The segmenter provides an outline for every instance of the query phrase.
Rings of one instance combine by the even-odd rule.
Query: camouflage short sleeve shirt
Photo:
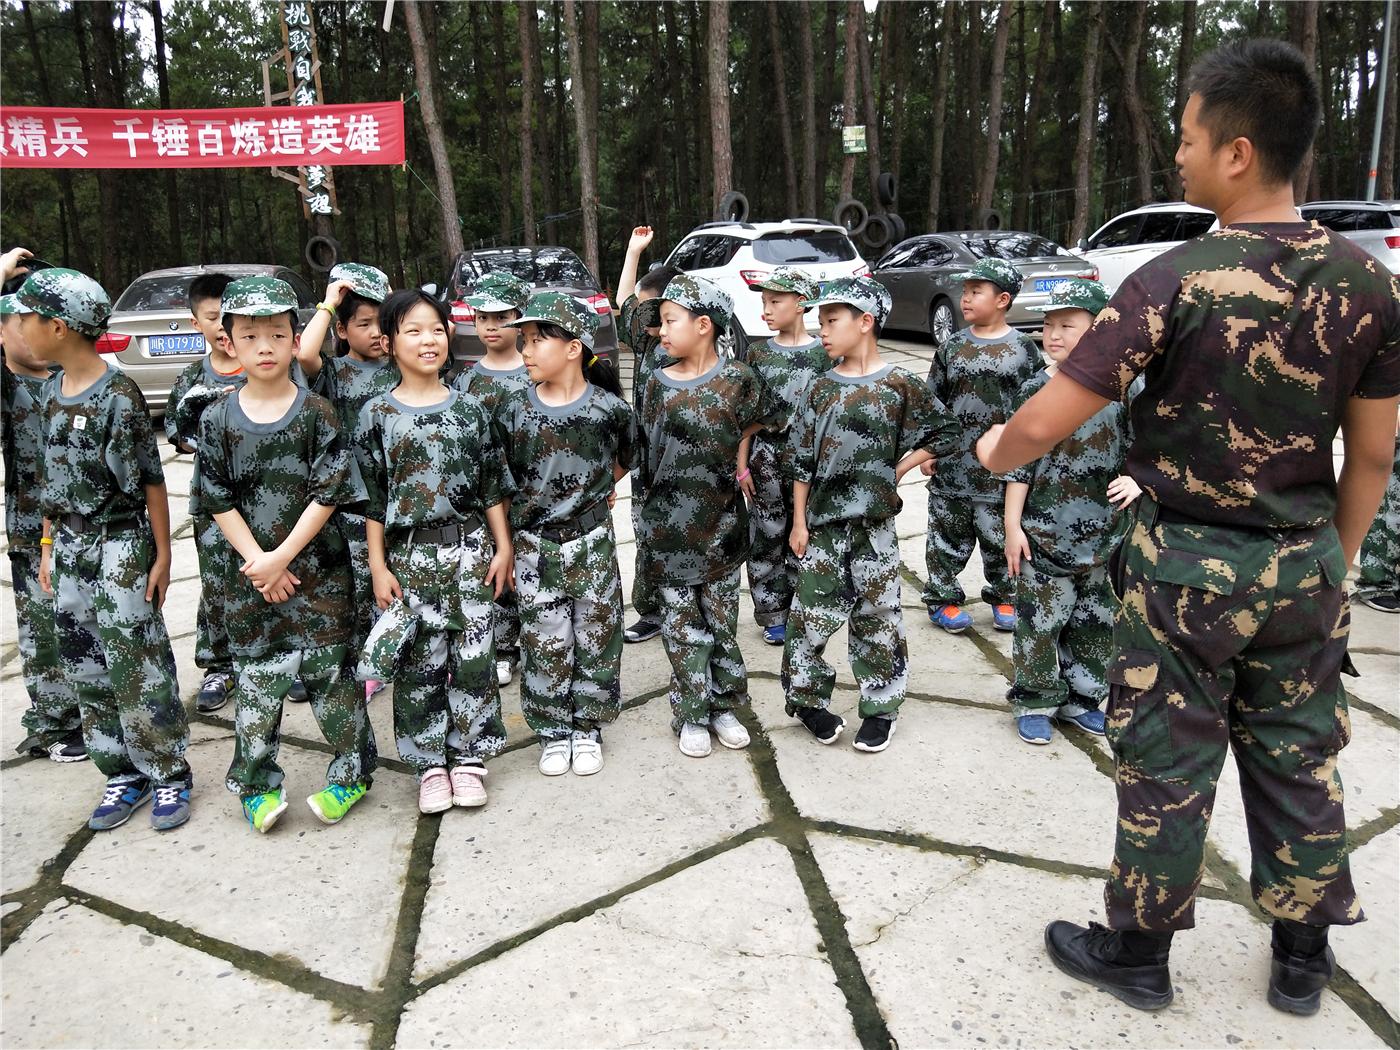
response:
[[[501,403],[511,392],[523,390],[530,385],[528,370],[523,364],[517,368],[508,370],[497,370],[486,367],[479,361],[455,377],[451,384],[453,388],[463,393],[469,393],[483,405],[492,417]]]
[[[12,373],[0,363],[0,393],[6,425],[3,448],[5,511],[5,529],[9,546],[12,550],[37,547],[42,534],[43,515],[40,485],[44,452],[44,414],[50,379]]]
[[[941,461],[931,484],[942,495],[959,496],[982,502],[999,502],[1003,496],[1003,481],[985,470],[976,459],[975,443],[993,425],[1003,423],[1011,415],[1017,391],[1040,369],[1040,355],[1032,340],[1017,331],[992,339],[978,337],[967,328],[951,336],[935,353],[927,382],[935,397],[951,411],[962,427],[961,443],[956,453]]]
[[[922,380],[903,369],[888,364],[872,374],[853,378],[831,370],[813,381],[795,421],[792,434],[795,480],[810,483],[806,517],[809,528],[843,521],[883,521],[897,514],[902,504],[898,494],[894,467],[906,454],[925,447],[939,457],[939,468],[959,446],[960,426]]]
[[[750,345],[746,362],[757,376],[779,417],[774,427],[764,432],[764,439],[775,446],[786,441],[793,419],[812,381],[834,365],[819,340],[812,340],[799,346],[781,346],[773,337]]]
[[[363,362],[349,355],[333,356],[322,350],[321,356],[322,368],[311,384],[311,391],[330,401],[335,406],[345,438],[352,443],[356,438],[362,409],[371,400],[393,389],[400,381],[399,371],[390,358],[369,362]]]
[[[1161,504],[1196,519],[1241,527],[1278,528],[1314,526],[1333,519],[1338,498],[1331,446],[1349,397],[1388,398],[1400,394],[1400,282],[1354,244],[1312,222],[1230,226],[1186,242],[1137,270],[1122,285],[1060,371],[1098,395],[1118,401],[1135,376],[1145,373],[1144,389],[1131,406],[1136,438],[1128,455],[1128,472]]]
[[[131,377],[111,367],[83,392],[69,398],[61,393],[62,372],[49,379],[45,417],[45,449],[42,504],[44,515],[52,519],[67,514],[78,514],[98,525],[119,522],[147,513],[144,486],[165,482],[155,434],[142,393]]]
[[[213,401],[242,386],[247,381],[243,369],[231,374],[218,373],[213,367],[210,359],[207,355],[199,361],[190,364],[178,376],[168,396],[164,424],[166,436],[176,446],[194,447],[197,443],[199,420],[203,412]]]
[[[656,309],[659,305],[655,300],[648,301],[652,305],[644,307],[643,301],[633,294],[624,301],[619,312],[619,324],[623,337],[635,355],[635,367],[633,381],[633,402],[639,407],[648,380],[653,371],[666,365],[670,359],[661,346],[659,337],[647,332],[645,322],[648,311]]]
[[[417,527],[439,527],[478,517],[509,494],[500,450],[493,439],[489,415],[475,397],[451,389],[445,401],[429,406],[407,406],[391,392],[371,400],[363,409],[356,452],[367,495],[365,517],[382,522],[390,533]]]
[[[199,432],[200,499],[204,512],[213,515],[237,509],[264,552],[282,544],[310,503],[339,507],[361,504],[366,493],[331,403],[301,388],[284,418],[271,423],[255,423],[243,412],[237,392],[214,403],[202,415]],[[353,607],[350,562],[345,542],[333,518],[289,564],[289,571],[302,581],[292,598],[281,604],[268,603],[238,571],[238,559],[229,560],[225,615],[231,646],[236,654],[253,656],[348,642],[352,631]]]
[[[606,500],[615,485],[614,463],[628,469],[632,462],[632,413],[625,401],[591,384],[576,401],[559,407],[541,402],[534,385],[511,393],[500,405],[494,419],[497,441],[501,445],[513,489],[510,516],[512,528],[529,531],[542,528],[560,529]]]

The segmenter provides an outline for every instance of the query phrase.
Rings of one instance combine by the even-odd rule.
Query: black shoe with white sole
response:
[[[824,708],[798,707],[789,712],[795,717],[809,730],[819,743],[826,745],[833,743],[839,736],[845,725],[844,720]]]
[[[856,750],[868,752],[879,752],[887,748],[896,729],[896,720],[878,716],[865,717],[853,745]]]
[[[657,619],[649,617],[642,617],[624,629],[624,640],[628,643],[635,643],[645,641],[655,637],[661,633],[662,627],[661,622]]]

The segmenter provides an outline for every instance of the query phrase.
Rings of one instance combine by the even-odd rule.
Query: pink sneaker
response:
[[[365,700],[367,702],[384,689],[384,683],[378,680],[367,680],[365,683]]]
[[[484,806],[487,801],[487,794],[483,782],[488,772],[484,766],[472,765],[459,765],[452,768],[450,772],[452,805],[470,808]]]
[[[453,787],[445,768],[433,768],[423,774],[420,781],[418,808],[422,814],[442,813],[453,806]]]

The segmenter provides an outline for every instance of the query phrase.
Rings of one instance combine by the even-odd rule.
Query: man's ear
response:
[[[1226,152],[1225,160],[1227,176],[1237,178],[1249,171],[1256,159],[1256,152],[1252,141],[1243,136],[1239,136],[1223,147]]]

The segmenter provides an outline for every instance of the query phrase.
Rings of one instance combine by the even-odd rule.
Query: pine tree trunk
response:
[[[1392,15],[1391,38],[1391,47],[1386,107],[1383,119],[1380,158],[1377,181],[1377,200],[1393,200],[1396,196],[1397,115],[1400,111],[1400,11]]]
[[[840,157],[839,146],[839,129],[833,125],[832,116],[837,102],[838,64],[835,60],[837,49],[837,5],[830,0],[822,2],[823,16],[822,45],[819,52],[823,57],[822,63],[826,71],[824,87],[819,105],[819,123],[820,135],[818,147],[817,194],[819,206],[824,207],[833,159]]]
[[[1140,54],[1146,33],[1147,16],[1150,10],[1150,4],[1142,3],[1133,6],[1133,19],[1126,29],[1126,39],[1122,48],[1110,37],[1108,41],[1111,49],[1120,63],[1122,76],[1121,88],[1129,126],[1132,146],[1132,168],[1137,187],[1137,202],[1139,206],[1150,203],[1153,198],[1151,171],[1151,156],[1150,125],[1141,94],[1141,81],[1139,75]]]
[[[523,244],[534,247],[536,243],[533,179],[534,145],[534,114],[536,83],[534,24],[537,16],[533,2],[517,3],[517,13],[521,76],[521,110],[519,144],[520,158],[520,191],[523,233]]]
[[[584,74],[584,58],[574,0],[564,0],[563,14],[568,45],[571,94],[573,98],[578,162],[580,177],[582,221],[582,244],[585,265],[596,277],[599,273],[598,230],[598,206],[593,151],[588,147],[592,139],[588,97],[589,93]]]
[[[110,0],[94,0],[82,7],[89,16],[93,39],[93,80],[96,102],[100,108],[121,108],[115,77],[117,41],[113,25],[113,12]],[[121,282],[121,258],[119,247],[123,238],[116,172],[100,168],[95,173],[99,189],[100,243],[97,278],[106,288],[114,288]]]
[[[880,117],[876,107],[877,88],[874,83],[869,38],[862,4],[858,23],[857,46],[862,84],[862,98],[866,128],[867,162],[870,185],[870,211],[883,213],[886,209],[879,197],[877,185],[879,175],[882,170],[879,131]]]
[[[1103,29],[1103,3],[1095,2],[1088,16],[1089,23],[1081,52],[1084,57],[1081,74],[1079,121],[1074,157],[1074,215],[1070,235],[1070,244],[1075,244],[1088,233],[1093,152],[1098,105],[1098,72],[1100,41]]]
[[[817,146],[818,128],[816,120],[815,93],[815,63],[813,51],[810,0],[802,0],[800,25],[803,73],[802,78],[802,214],[807,217],[815,217],[819,208],[817,186]]]
[[[938,230],[941,204],[943,157],[947,112],[947,96],[952,60],[952,38],[956,9],[954,0],[944,0],[936,60],[935,84],[932,97],[932,124],[930,134],[930,185],[926,222],[929,232]]]
[[[1319,5],[1318,0],[1297,0],[1286,8],[1292,40],[1302,53],[1307,64],[1317,73],[1316,59],[1318,39],[1318,21]],[[1294,177],[1294,202],[1301,203],[1307,199],[1314,162],[1314,150],[1310,148]]]
[[[1034,177],[1039,153],[1037,148],[1045,83],[1048,74],[1052,24],[1057,0],[1046,0],[1038,33],[1037,50],[1033,75],[1028,91],[1025,138],[1020,147],[1021,152],[1017,186],[1018,201],[1025,201],[1021,218],[1016,222],[1017,228],[1025,228],[1030,225],[1030,195],[1035,189]]]
[[[844,74],[842,104],[842,128],[857,126],[856,100],[857,78],[859,67],[859,46],[858,35],[863,17],[863,4],[858,0],[849,0],[845,16],[845,30],[843,56]],[[841,148],[842,162],[838,200],[850,197],[853,189],[856,154],[846,154],[843,142]]]
[[[901,168],[905,121],[906,86],[909,79],[909,62],[913,47],[903,38],[907,30],[904,14],[909,8],[901,4],[895,8],[892,33],[896,36],[894,67],[891,88],[893,103],[892,144],[890,152],[889,169],[894,177],[895,185],[895,204],[891,206],[897,209],[899,189],[901,182]]]
[[[787,216],[796,216],[798,209],[798,199],[796,161],[788,102],[786,67],[777,1],[768,0],[766,7],[767,20],[774,65],[775,91],[782,146],[786,212]]]
[[[159,0],[151,0],[149,6],[154,28],[154,46],[160,105],[164,109],[171,109],[171,104],[162,11]],[[183,250],[177,180],[174,168],[167,168],[165,174],[171,264],[177,265],[183,261]],[[72,191],[65,178],[65,196]]]
[[[510,112],[507,101],[507,57],[504,20],[504,4],[497,3],[489,6],[492,22],[492,34],[495,53],[493,57],[495,99],[499,131],[502,139],[508,140],[511,136],[510,129]],[[512,230],[510,150],[497,146],[494,151],[498,160],[499,200],[499,231],[503,241],[509,241]]]
[[[1005,61],[1009,38],[1013,5],[1010,0],[1002,0],[998,12],[993,42],[988,90],[988,118],[986,134],[986,145],[981,171],[981,178],[977,193],[976,210],[980,219],[981,214],[991,207],[994,194],[999,158],[1002,111],[1002,100],[1005,78]]]
[[[712,184],[711,209],[717,212],[721,198],[732,189],[732,171],[733,159],[730,122],[729,43],[729,0],[713,0],[708,6],[709,23],[707,36],[708,48],[708,88],[712,135]]]
[[[432,59],[421,21],[417,0],[406,0],[403,5],[406,26],[412,51],[421,113],[425,128],[427,142],[433,163],[443,225],[441,243],[446,265],[450,266],[464,250],[464,246],[454,181],[443,131],[437,114]]]

